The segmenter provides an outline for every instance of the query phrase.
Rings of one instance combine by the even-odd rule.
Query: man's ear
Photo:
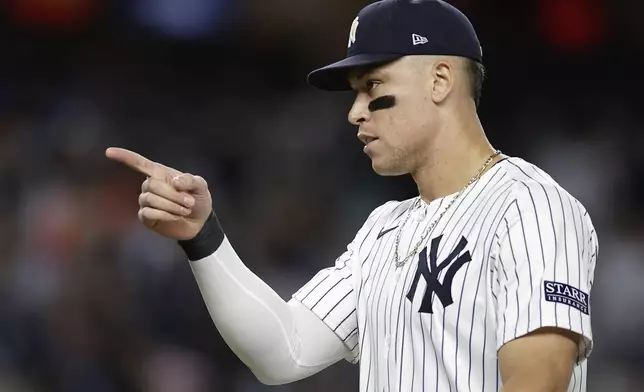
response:
[[[431,70],[430,79],[431,85],[429,86],[431,90],[430,91],[431,97],[434,103],[438,104],[444,101],[450,94],[454,87],[454,67],[447,61],[443,60],[439,60],[432,66]]]

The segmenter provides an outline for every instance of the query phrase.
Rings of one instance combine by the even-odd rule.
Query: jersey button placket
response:
[[[404,268],[397,268],[395,272],[395,282],[398,283],[400,279],[402,273],[402,269]]]
[[[388,333],[384,338],[383,347],[383,361],[385,368],[388,368],[389,364],[389,357],[390,351],[391,337]],[[381,382],[384,386],[388,383],[386,373],[383,372],[381,375]],[[383,391],[385,390],[383,387]]]

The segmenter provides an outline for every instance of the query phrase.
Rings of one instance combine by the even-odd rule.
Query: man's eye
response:
[[[366,85],[367,91],[371,92],[372,91],[377,87],[381,84],[380,83],[376,81],[370,80],[371,81],[367,81]]]

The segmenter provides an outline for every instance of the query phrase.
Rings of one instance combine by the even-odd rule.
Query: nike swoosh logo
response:
[[[386,234],[396,229],[399,226],[394,226],[394,227],[384,230],[383,230],[378,234],[377,239],[379,239]]]

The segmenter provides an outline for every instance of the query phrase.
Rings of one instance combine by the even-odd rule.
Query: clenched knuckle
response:
[[[152,179],[150,179],[148,183],[147,191],[151,193],[155,193],[158,189],[158,185],[156,180]]]
[[[195,176],[195,178],[199,184],[200,184],[207,188],[208,187],[208,183],[207,182],[203,177],[199,176]]]

